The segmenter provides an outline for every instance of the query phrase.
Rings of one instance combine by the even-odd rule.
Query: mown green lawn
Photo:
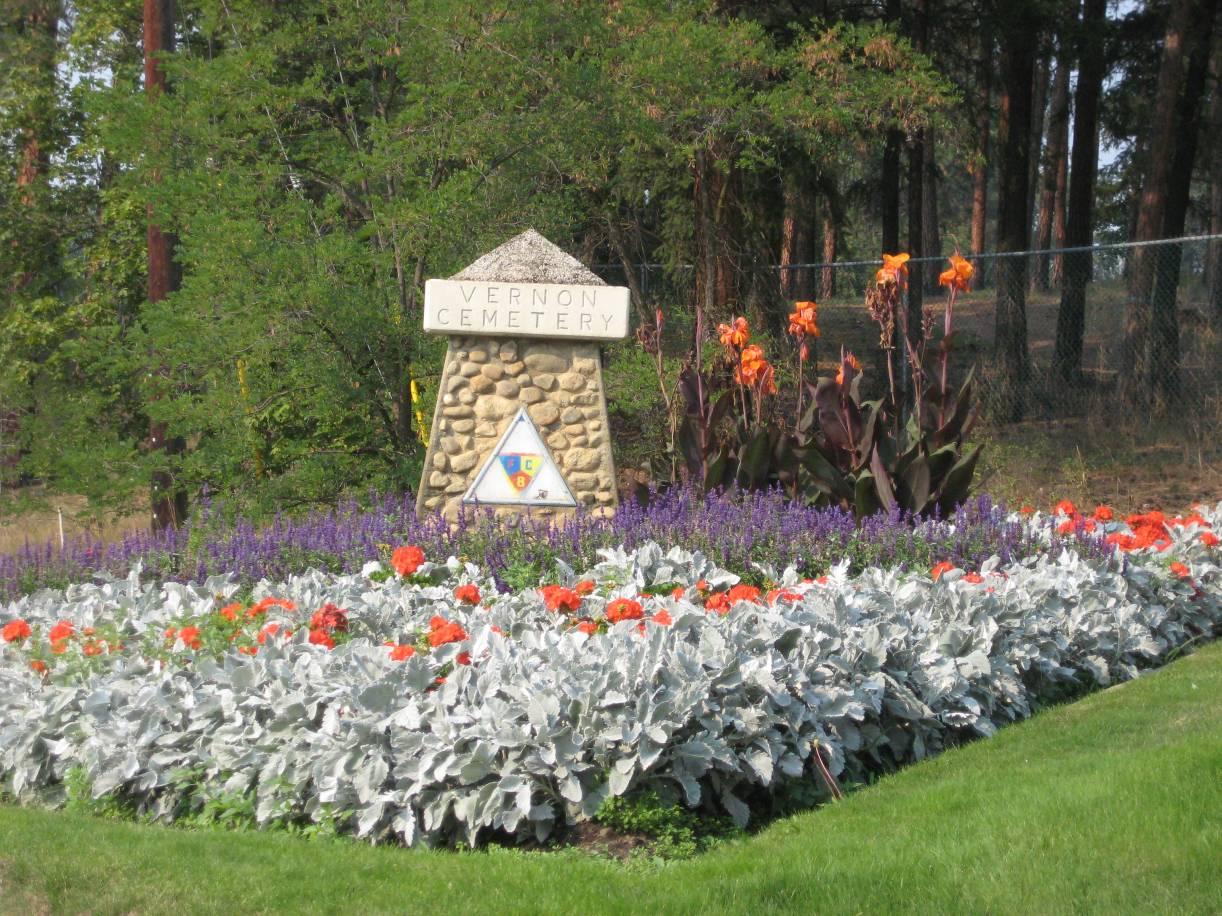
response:
[[[757,836],[728,844],[702,857],[658,868],[628,866],[575,853],[533,854],[499,851],[464,854],[417,852],[255,833],[189,832],[45,811],[0,807],[0,910],[7,912],[473,912],[656,913],[883,912],[1060,913],[1069,912],[1222,913],[1222,644],[1214,644],[1140,680],[1052,710],[996,736],[908,769],[833,806],[777,823]]]

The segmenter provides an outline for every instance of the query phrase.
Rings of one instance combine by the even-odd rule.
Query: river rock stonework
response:
[[[451,520],[463,511],[465,497],[521,407],[525,409],[579,507],[613,511],[618,503],[598,342],[586,340],[468,335],[450,336],[417,504],[419,515],[439,512]],[[604,286],[602,280],[533,230],[516,237],[450,279],[459,280]],[[500,515],[553,515],[571,512],[572,508],[503,504],[487,506]]]

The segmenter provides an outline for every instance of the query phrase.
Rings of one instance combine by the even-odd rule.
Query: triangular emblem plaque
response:
[[[576,502],[561,473],[525,408],[519,408],[494,449],[479,471],[463,499],[464,504],[567,507],[576,507]]]

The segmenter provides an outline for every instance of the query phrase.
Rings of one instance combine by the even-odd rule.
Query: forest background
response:
[[[415,488],[444,342],[420,334],[423,280],[449,274],[528,226],[632,287],[635,324],[648,330],[662,309],[675,369],[691,347],[691,314],[699,307],[715,322],[743,313],[779,353],[792,300],[861,295],[808,263],[878,259],[881,252],[977,255],[1222,233],[1222,147],[1206,141],[1222,132],[1220,23],[1213,0],[916,0],[731,3],[707,0],[342,2],[247,0],[0,0],[0,479],[9,512],[52,494],[81,494],[96,513],[148,506],[158,527],[182,522],[193,498],[210,491],[251,514],[331,503],[346,495]],[[1178,372],[1182,339],[1222,329],[1222,272],[1217,243],[1203,247],[1197,311],[1155,292],[1172,277],[1154,248],[1131,249],[1114,309],[1123,316],[1121,365],[1106,393],[1131,417],[1222,411],[1214,401],[1184,407]],[[1019,424],[1033,412],[1026,308],[1033,290],[1057,296],[1052,377],[1063,386],[1084,385],[1082,325],[1089,254],[1001,260],[989,274],[991,331],[979,357],[991,369],[990,421]],[[649,359],[631,340],[606,352],[620,464],[646,477],[666,443]],[[936,268],[914,271],[912,296],[934,296]]]

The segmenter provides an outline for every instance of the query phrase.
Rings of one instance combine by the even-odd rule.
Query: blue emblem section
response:
[[[497,456],[508,481],[516,493],[522,493],[531,483],[542,467],[542,456],[537,454],[523,453],[508,453]]]

